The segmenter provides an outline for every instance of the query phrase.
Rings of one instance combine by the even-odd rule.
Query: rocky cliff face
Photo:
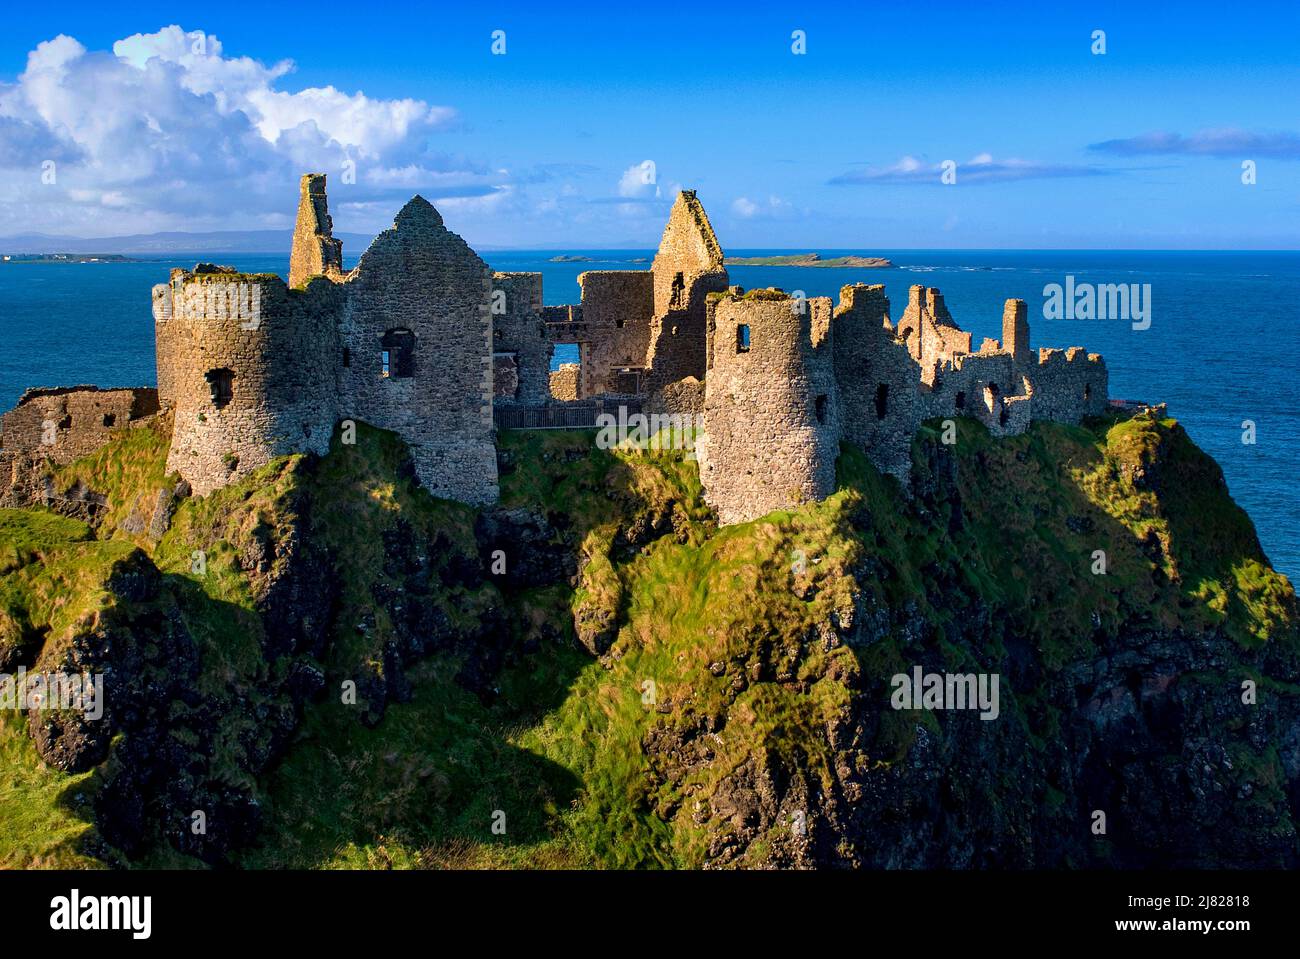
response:
[[[1268,567],[1248,519],[1231,502],[1218,469],[1173,422],[1134,418],[1083,429],[1039,425],[1022,437],[999,441],[967,422],[952,445],[922,430],[907,491],[846,449],[836,494],[824,503],[719,530],[702,501],[694,466],[679,453],[609,454],[580,432],[502,436],[502,505],[483,511],[432,499],[417,488],[401,441],[370,429],[324,458],[282,458],[246,481],[197,500],[162,472],[166,435],[137,430],[124,446],[51,474],[50,484],[92,490],[105,502],[85,523],[37,509],[0,511],[0,651],[8,666],[105,674],[105,718],[31,710],[27,722],[34,777],[53,794],[75,781],[85,828],[70,842],[81,862],[327,866],[516,865],[983,868],[1296,865],[1300,854],[1300,642],[1292,588]],[[895,676],[924,672],[998,677],[997,718],[971,710],[894,709]],[[134,523],[139,503],[170,502],[163,522]]]

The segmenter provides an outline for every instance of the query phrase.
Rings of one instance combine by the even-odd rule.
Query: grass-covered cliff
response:
[[[56,488],[95,490],[106,502],[75,520],[39,509],[0,512],[0,655],[7,667],[103,669],[111,677],[105,722],[0,714],[0,865],[535,866],[885,866],[1294,865],[1300,857],[1300,645],[1293,589],[1267,565],[1248,517],[1231,502],[1219,470],[1174,422],[1140,417],[1075,428],[1038,424],[1026,436],[998,441],[964,420],[953,446],[924,430],[914,443],[914,481],[907,492],[847,448],[840,459],[840,490],[824,503],[719,530],[703,504],[694,465],[682,454],[599,451],[590,432],[503,433],[501,505],[486,512],[432,499],[415,486],[399,440],[371,429],[321,459],[284,458],[238,485],[197,500],[164,475],[165,429],[132,429],[93,458],[54,472]],[[889,677],[913,668],[1000,674],[1000,717],[891,709]],[[1107,833],[1093,834],[1094,810],[1106,812]]]

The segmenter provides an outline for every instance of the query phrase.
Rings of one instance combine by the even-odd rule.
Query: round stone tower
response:
[[[831,302],[828,298],[796,299],[773,289],[742,294],[732,293],[716,298],[711,305],[712,351],[705,382],[704,437],[697,441],[697,456],[706,497],[724,524],[748,521],[777,509],[790,508],[828,496],[835,489],[835,468],[839,439],[839,407],[830,337]]]
[[[339,287],[327,281],[314,282],[306,291],[290,291],[282,279],[272,274],[240,274],[229,268],[202,264],[193,271],[173,270],[170,282],[153,288],[160,403],[174,412],[175,424],[166,469],[180,474],[198,494],[206,494],[286,453],[327,451],[336,417],[335,389],[338,348],[337,324]]]

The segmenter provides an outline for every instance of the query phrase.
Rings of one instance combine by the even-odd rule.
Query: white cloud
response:
[[[419,192],[445,212],[450,227],[474,243],[517,247],[529,243],[553,244],[574,235],[622,246],[655,245],[680,183],[661,179],[653,161],[635,162],[611,186],[609,168],[564,161],[521,167],[517,158],[466,156],[451,144],[459,121],[454,109],[410,96],[386,99],[328,84],[295,86],[292,60],[261,61],[227,50],[217,36],[175,25],[118,39],[105,49],[90,49],[68,35],[46,40],[28,53],[25,64],[0,62],[0,76],[18,74],[13,83],[0,82],[0,232],[103,236],[171,230],[194,231],[290,227],[296,210],[299,175],[312,170],[327,173],[336,231],[364,233],[384,229],[409,196]]]
[[[620,197],[639,199],[647,199],[660,196],[657,184],[657,171],[655,163],[650,160],[645,160],[626,169],[619,180],[617,189]]]
[[[0,215],[9,231],[120,233],[135,230],[241,228],[250,220],[290,222],[295,205],[297,177],[310,169],[331,173],[331,190],[339,201],[387,200],[388,217],[411,192],[448,196],[495,195],[509,174],[468,159],[431,150],[429,139],[454,121],[455,111],[417,99],[379,99],[329,86],[287,89],[294,66],[288,59],[268,65],[248,57],[227,56],[218,37],[170,25],[155,33],[126,36],[107,50],[91,50],[64,34],[36,45],[15,83],[0,85]],[[339,175],[349,163],[355,168],[355,184],[344,185]],[[351,229],[380,228],[381,222],[349,225]],[[54,161],[53,176],[42,179],[46,161]]]

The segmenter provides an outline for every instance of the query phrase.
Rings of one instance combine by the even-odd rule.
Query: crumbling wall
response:
[[[1108,404],[1108,372],[1103,358],[1098,354],[1088,354],[1082,347],[1073,347],[1066,350],[1042,349],[1038,351],[1038,363],[1028,370],[1032,391],[1032,418],[1036,420],[1049,420],[1067,423],[1078,423],[1086,416],[1097,416],[1105,412]]]
[[[967,416],[981,420],[995,435],[1014,435],[1026,430],[1032,420],[1042,419],[1070,423],[1104,412],[1108,399],[1108,379],[1104,362],[1098,354],[1086,355],[1082,349],[1033,351],[1025,302],[1016,298],[1004,301],[1001,342],[986,338],[978,353],[968,353],[969,334],[957,332],[937,290],[915,286],[909,289],[909,306],[903,322],[911,333],[907,340],[910,354],[919,357],[921,418]]]
[[[647,366],[654,307],[655,276],[651,271],[588,271],[579,275],[582,316],[590,337],[582,352],[585,385],[589,394],[641,392],[642,385],[629,389],[627,380],[644,380],[639,376],[618,376],[620,368],[644,371]]]
[[[13,409],[0,416],[0,507],[23,507],[39,501],[44,492],[43,480],[48,464],[65,465],[97,451],[117,432],[149,419],[159,411],[157,391],[152,388],[103,389],[94,386],[27,389]]]
[[[0,416],[0,448],[6,452],[37,454],[59,465],[64,465],[95,452],[109,440],[113,433],[158,412],[159,407],[157,391],[151,387],[108,389],[84,386],[28,389],[14,408]]]
[[[646,400],[644,407],[644,412],[702,416],[704,411],[705,383],[693,377],[686,378],[667,384]]]
[[[166,401],[176,414],[166,469],[179,473],[200,496],[247,474],[277,456],[299,452],[326,453],[336,417],[337,320],[342,289],[322,279],[301,290],[290,290],[278,276],[238,274],[229,269],[201,265],[193,272],[173,269],[170,283],[154,288],[156,352],[160,383],[165,383]]]
[[[336,282],[343,278],[341,241],[332,237],[332,219],[328,212],[325,174],[313,173],[302,176],[300,183],[300,197],[291,251],[289,285],[296,288],[303,285],[313,276],[323,275]]]
[[[938,289],[914,285],[909,288],[908,304],[897,326],[898,335],[905,343],[911,356],[921,367],[922,380],[927,382],[936,364],[949,360],[957,354],[971,352],[971,334],[960,329],[953,320]]]
[[[1027,307],[1025,301],[1018,299],[1007,299],[1004,304],[1001,348],[1010,354],[1018,368],[1026,367],[1034,361],[1030,344],[1030,332],[1027,317]]]
[[[834,359],[843,426],[843,438],[861,448],[878,468],[906,482],[911,470],[911,443],[922,417],[918,368],[889,322],[889,302],[882,285],[857,284],[841,288],[840,303],[834,314]]]
[[[723,292],[729,287],[723,253],[702,206],[693,191],[681,191],[675,202],[651,268],[654,278],[654,318],[651,324],[646,364],[652,368],[647,391],[652,392],[667,384],[689,376],[704,378],[707,347],[707,295],[712,292]]]
[[[697,455],[706,499],[717,511],[722,524],[744,522],[777,510],[824,498],[834,490],[839,437],[839,417],[831,339],[831,302],[827,297],[797,301],[775,291],[759,291],[742,297],[728,296],[715,301],[713,365],[705,381],[704,435],[697,440]]]
[[[492,306],[494,364],[494,401],[500,403],[544,403],[548,397],[549,370],[552,348],[542,316],[542,273],[493,273]]]
[[[1005,407],[1007,399],[1025,395],[1026,390],[1009,354],[998,352],[959,355],[936,364],[930,382],[921,382],[922,418],[964,416],[978,419],[993,432],[1003,434],[1012,421]]]
[[[494,336],[490,302],[493,274],[461,237],[447,229],[434,206],[417,196],[399,211],[392,228],[378,235],[342,288],[347,291],[341,323],[342,347],[349,352],[339,375],[341,414],[396,432],[409,443],[419,480],[432,494],[476,505],[494,502],[498,493],[492,410]],[[383,353],[389,354],[389,370],[385,376]]]
[[[573,401],[579,399],[580,365],[573,363],[566,363],[560,365],[557,369],[550,372],[549,379],[549,393],[551,398],[560,401]]]

